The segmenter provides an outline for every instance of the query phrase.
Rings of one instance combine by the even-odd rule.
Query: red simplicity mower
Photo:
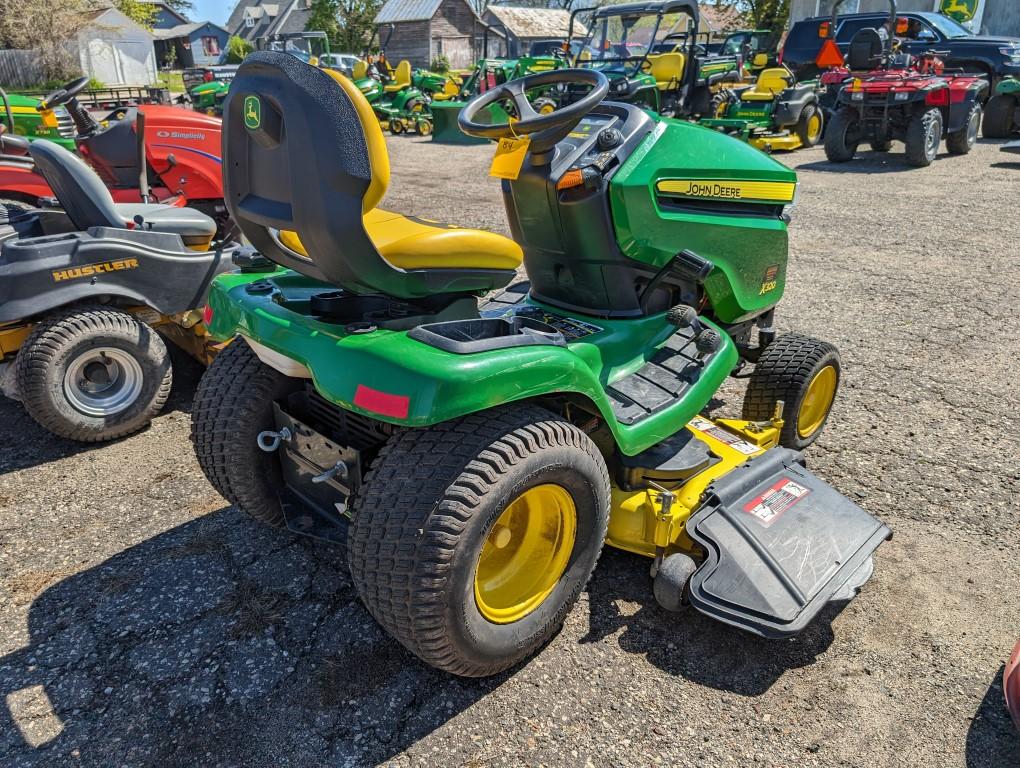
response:
[[[947,73],[937,51],[930,51],[916,57],[900,51],[896,34],[906,33],[909,19],[897,18],[895,1],[889,0],[890,17],[881,29],[865,28],[853,35],[845,62],[834,40],[839,7],[847,0],[840,0],[833,6],[833,15],[825,31],[825,40],[817,60],[820,66],[832,67],[825,79],[830,83],[842,78],[825,138],[825,153],[830,162],[852,161],[861,142],[868,142],[873,150],[887,153],[895,140],[905,142],[907,163],[916,167],[926,167],[936,159],[941,141],[944,137],[949,154],[967,154],[977,139],[982,116],[981,99],[989,83],[979,75]]]
[[[221,174],[221,151],[222,132],[220,119],[177,107],[149,105],[119,109],[99,121],[79,103],[76,97],[88,84],[87,78],[80,78],[46,96],[40,104],[49,108],[64,104],[74,121],[76,150],[97,172],[112,194],[114,201],[123,203],[162,202],[195,208],[215,220],[219,236],[225,235],[232,226],[224,204]],[[27,155],[27,143],[10,138],[0,150],[0,199],[36,206],[40,199],[54,198],[54,192]]]

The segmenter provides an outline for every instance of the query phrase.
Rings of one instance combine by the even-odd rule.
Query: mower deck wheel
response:
[[[348,546],[351,575],[362,600],[379,623],[403,645],[432,666],[461,676],[487,676],[503,671],[531,655],[557,631],[592,574],[606,534],[610,500],[609,474],[601,454],[585,433],[545,409],[527,404],[496,408],[426,428],[402,430],[391,437],[376,458],[354,504]]]
[[[261,362],[248,344],[241,339],[236,339],[218,354],[199,382],[192,409],[191,438],[201,469],[214,488],[225,498],[259,521],[273,527],[283,527],[285,519],[275,490],[284,482],[276,454],[265,453],[257,446],[257,435],[262,431],[275,429],[273,402],[298,388],[301,381],[286,376]]]
[[[101,306],[82,306],[63,310],[37,323],[19,351],[15,364],[16,383],[27,412],[39,424],[54,434],[83,442],[100,442],[125,436],[145,427],[162,409],[169,395],[172,383],[172,365],[168,350],[156,331],[127,313]]]
[[[767,420],[774,414],[777,402],[782,400],[784,404],[783,416],[784,422],[779,442],[784,447],[801,450],[812,444],[820,434],[827,420],[838,390],[841,369],[838,351],[832,344],[799,334],[788,334],[775,339],[762,353],[749,380],[743,407],[743,418],[751,420]]]
[[[824,146],[827,159],[831,162],[838,163],[847,162],[853,159],[856,154],[860,141],[860,122],[856,112],[850,109],[841,109],[834,114],[826,131]]]
[[[926,167],[936,160],[943,133],[943,120],[941,111],[937,108],[931,108],[913,116],[908,123],[905,140],[906,148],[906,156],[908,164],[914,167]]]
[[[951,154],[958,155],[968,154],[976,142],[979,132],[983,112],[980,103],[974,103],[969,111],[965,125],[959,130],[949,134],[946,138],[946,147]]]
[[[983,122],[983,137],[993,139],[1008,138],[1017,126],[1020,115],[1020,105],[1015,95],[999,94],[989,99],[985,106]]]
[[[808,148],[816,146],[821,139],[824,131],[824,114],[815,104],[807,104],[802,111],[795,128],[797,135],[803,146]]]
[[[681,610],[687,599],[687,586],[691,577],[697,569],[697,565],[691,557],[683,553],[674,553],[665,558],[660,565],[653,581],[653,594],[661,607],[672,612],[677,612]]]

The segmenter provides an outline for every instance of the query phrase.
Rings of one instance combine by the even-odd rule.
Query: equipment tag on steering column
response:
[[[511,180],[516,180],[522,167],[530,142],[530,138],[526,137],[502,138],[498,141],[496,153],[490,166],[489,175],[496,178]]]

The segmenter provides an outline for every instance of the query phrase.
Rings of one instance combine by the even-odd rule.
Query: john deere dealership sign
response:
[[[941,4],[939,9],[941,13],[954,19],[959,22],[976,28],[980,25],[984,2],[983,0],[941,0]]]

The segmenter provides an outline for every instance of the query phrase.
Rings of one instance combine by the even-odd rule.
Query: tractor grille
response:
[[[57,130],[59,134],[62,138],[72,139],[76,134],[75,125],[69,113],[63,109],[55,110],[58,125]]]
[[[377,447],[383,443],[394,430],[393,426],[341,408],[322,397],[310,383],[306,383],[306,390],[308,415],[313,422],[337,441],[352,448],[362,451]]]

